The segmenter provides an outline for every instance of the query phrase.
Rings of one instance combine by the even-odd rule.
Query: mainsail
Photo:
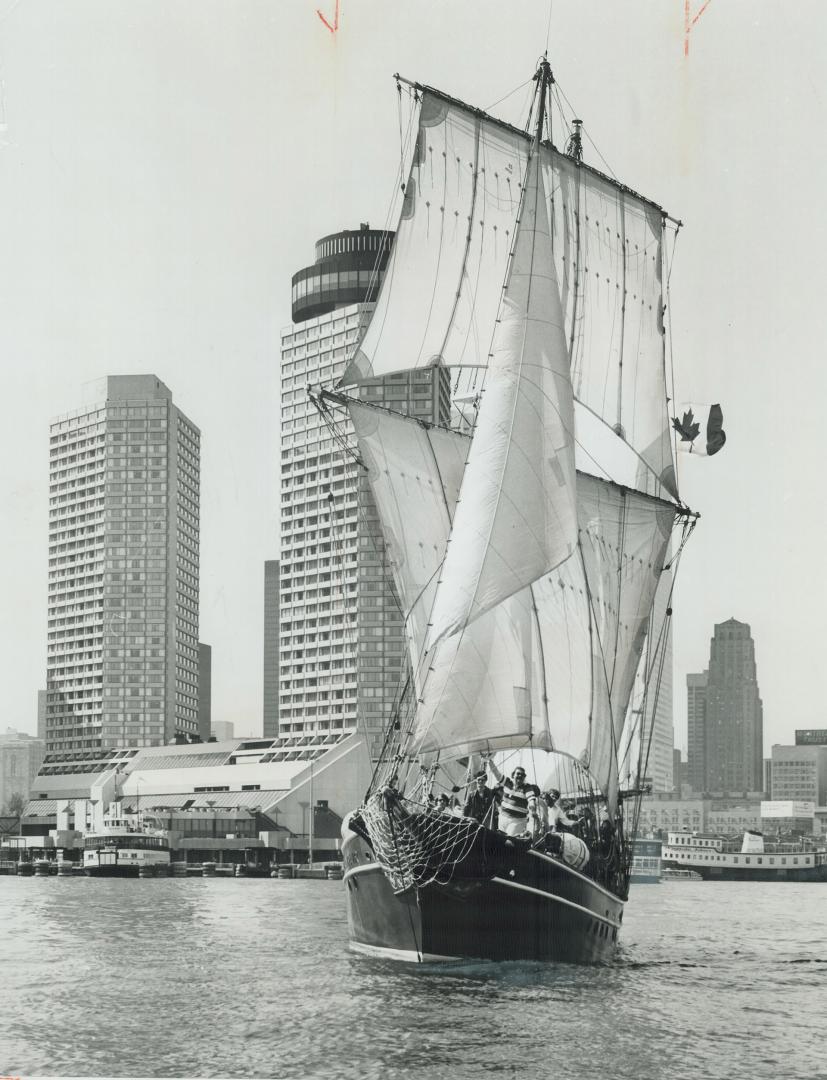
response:
[[[442,363],[449,367],[488,367],[531,141],[525,133],[429,88],[421,88],[419,129],[393,249],[374,315],[343,379],[344,386],[400,370]],[[660,207],[543,143],[539,161],[570,361],[574,396],[637,451],[659,486],[676,494],[667,413],[664,357],[662,264],[664,215]]]

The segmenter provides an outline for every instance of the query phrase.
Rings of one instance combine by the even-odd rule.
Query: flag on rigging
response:
[[[726,443],[726,435],[722,427],[723,416],[720,404],[706,405],[685,404],[682,408],[682,416],[672,418],[672,425],[679,437],[677,446],[679,450],[702,456],[711,456],[719,451]]]

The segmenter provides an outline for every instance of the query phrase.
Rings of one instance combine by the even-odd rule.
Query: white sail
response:
[[[445,552],[469,439],[465,435],[428,427],[404,416],[349,401],[348,405],[391,557],[395,583],[406,612],[418,703],[412,739],[414,750],[460,756],[479,750],[531,745],[539,749],[554,749],[581,760],[611,798],[617,783],[616,749],[674,516],[672,504],[631,492],[600,478],[577,473],[578,551],[557,569],[485,613],[459,633],[445,639],[422,659],[423,621],[417,609]]]
[[[423,652],[428,620],[452,522],[468,451],[468,439],[439,428],[427,426],[381,409],[348,401],[348,408],[382,525],[386,556],[403,613],[413,673],[418,672],[418,661]]]
[[[552,253],[542,177],[535,154],[530,161],[514,249],[495,332],[486,384],[460,494],[460,500],[431,617],[430,643],[456,632],[569,557],[576,543],[574,419],[567,344]]]
[[[418,137],[392,253],[376,308],[343,382],[441,362],[449,366],[487,367],[531,139],[524,133],[426,89],[422,96]],[[675,494],[669,436],[663,350],[662,210],[591,169],[544,145],[541,149],[542,171],[575,396],[631,445],[660,484]]]

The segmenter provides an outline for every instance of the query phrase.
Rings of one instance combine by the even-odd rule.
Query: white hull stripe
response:
[[[392,959],[415,963],[426,962],[455,962],[463,959],[462,957],[425,953],[420,953],[415,950],[407,950],[371,945],[352,940],[350,944],[351,950],[370,956]]]
[[[578,911],[587,917],[606,924],[616,929],[620,929],[620,923],[599,914],[581,905],[554,894],[517,882],[493,876],[492,881],[498,884],[528,892],[551,901],[562,904]]]
[[[359,865],[351,868],[343,874],[343,880],[347,880],[352,876],[362,873],[369,872],[375,870],[381,871],[381,867],[377,862]]]
[[[530,855],[550,863],[587,883],[593,888],[601,892],[614,903],[625,904],[618,897],[601,886],[592,879],[582,874],[568,865],[537,850],[532,849],[527,853]]]

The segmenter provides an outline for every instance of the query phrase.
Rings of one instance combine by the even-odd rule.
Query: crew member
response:
[[[484,769],[475,775],[472,788],[469,793],[463,808],[463,816],[472,818],[482,823],[490,818],[489,823],[493,826],[493,813],[491,809],[496,800],[496,794],[494,789],[489,788],[486,784],[487,773]]]
[[[499,830],[512,837],[530,836],[536,833],[539,825],[537,807],[537,801],[540,794],[539,788],[533,784],[527,784],[525,769],[519,765],[514,769],[511,778],[505,778],[493,761],[486,760],[499,784]]]
[[[568,818],[565,812],[559,804],[560,796],[559,790],[553,788],[543,794],[543,801],[545,804],[548,828],[557,832],[562,831],[562,827],[571,829],[576,823],[575,819]]]

